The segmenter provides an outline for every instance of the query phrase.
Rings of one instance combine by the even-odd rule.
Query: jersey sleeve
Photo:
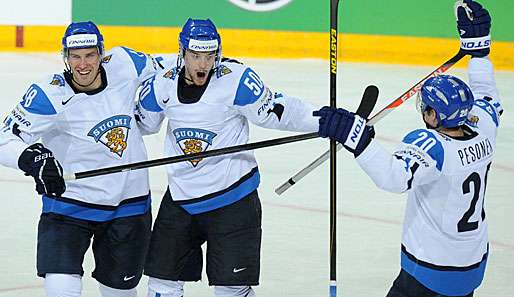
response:
[[[246,68],[240,78],[233,103],[233,106],[251,122],[262,127],[282,130],[302,132],[314,132],[318,130],[318,120],[312,114],[315,109],[314,106],[296,98],[272,91],[265,85],[257,74],[250,68]]]
[[[120,47],[128,56],[134,67],[139,82],[142,82],[146,80],[157,72],[163,69],[172,64],[176,63],[176,55],[157,55],[155,56],[136,51],[132,49],[124,47]]]
[[[142,86],[139,91],[139,98],[137,103],[135,112],[137,123],[143,134],[151,134],[156,133],[159,131],[165,116],[164,113],[164,105],[163,100],[167,99],[167,93],[164,86],[165,80],[161,75],[153,75],[142,83]]]
[[[57,112],[47,95],[37,84],[32,84],[22,99],[6,117],[3,122],[3,126],[0,131],[0,164],[13,168],[18,169],[17,161],[23,150],[41,138],[46,133],[54,129],[56,122]]]
[[[397,148],[393,154],[389,153],[374,139],[363,152],[356,159],[359,165],[367,174],[379,188],[391,192],[398,193],[402,193],[431,182],[436,179],[441,175],[444,159],[444,150],[442,145],[432,132],[424,129],[420,129],[411,132],[405,136],[402,142]]]
[[[503,110],[494,78],[494,73],[493,66],[488,57],[484,58],[472,58],[469,63],[468,67],[468,71],[470,86],[475,97],[475,102],[470,114],[468,123],[472,126],[475,126],[486,133],[490,137],[495,137],[497,128],[500,123],[500,118]]]

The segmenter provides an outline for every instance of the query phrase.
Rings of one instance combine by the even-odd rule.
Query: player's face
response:
[[[101,78],[98,74],[100,66],[101,57],[97,47],[92,48],[74,49],[69,50],[67,61],[71,69],[74,81],[74,82],[79,84],[74,86],[80,90],[86,91],[95,89],[101,86]]]
[[[187,79],[196,85],[200,86],[204,85],[207,81],[209,72],[214,66],[215,61],[216,57],[216,52],[199,52],[188,50],[186,50],[184,59],[185,65],[185,75]]]

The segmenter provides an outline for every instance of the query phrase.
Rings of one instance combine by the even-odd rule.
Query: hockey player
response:
[[[45,279],[46,294],[50,297],[77,297],[81,295],[82,261],[91,241],[96,266],[92,275],[99,283],[100,292],[103,297],[135,297],[137,293],[135,288],[142,275],[144,260],[150,237],[151,221],[149,184],[147,170],[140,170],[64,183],[63,172],[75,172],[147,160],[147,155],[134,115],[136,90],[141,82],[156,71],[155,62],[151,57],[124,47],[116,47],[104,53],[103,38],[95,24],[91,22],[76,22],[68,26],[62,39],[62,52],[66,69],[63,73],[53,74],[38,82],[31,85],[19,103],[6,118],[0,134],[0,164],[14,168],[18,168],[34,178],[37,192],[42,195],[42,214],[39,222],[37,252],[37,274]]]
[[[359,131],[358,124],[366,121],[356,115],[343,109],[323,108],[315,114],[320,116],[320,135],[334,139],[344,144],[345,148],[354,154],[359,165],[371,178],[377,186],[388,191],[408,194],[401,249],[401,270],[388,293],[387,297],[420,297],[473,296],[473,292],[482,283],[489,251],[487,229],[487,218],[483,207],[488,173],[495,151],[496,136],[502,110],[494,81],[492,64],[488,58],[490,39],[490,15],[479,3],[466,0],[459,1],[456,7],[457,25],[461,35],[462,48],[472,56],[468,71],[471,89],[462,81],[456,77],[445,75],[428,79],[423,85],[418,96],[418,105],[427,129],[417,129],[407,134],[397,149],[391,156],[373,138],[374,132],[371,126]]]
[[[206,265],[209,282],[217,297],[256,296],[251,286],[258,286],[260,269],[261,223],[261,206],[257,191],[260,175],[253,152],[247,151],[228,155],[173,164],[167,167],[169,187],[162,201],[154,227],[144,274],[149,276],[149,297],[182,297],[184,281],[200,281],[202,268],[202,244],[207,243]],[[165,153],[169,156],[193,153],[247,143],[250,122],[263,127],[295,131],[315,132],[318,128],[317,119],[312,116],[313,107],[295,98],[271,91],[252,68],[233,62],[220,62],[222,44],[220,36],[211,20],[188,19],[179,36],[180,50],[177,66],[160,72],[145,82],[141,91],[139,109],[142,129],[149,133],[158,131],[164,118],[168,118]]]

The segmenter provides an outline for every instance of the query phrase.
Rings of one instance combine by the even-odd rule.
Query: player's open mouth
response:
[[[202,71],[199,71],[196,73],[199,78],[204,78],[206,77],[207,73]]]

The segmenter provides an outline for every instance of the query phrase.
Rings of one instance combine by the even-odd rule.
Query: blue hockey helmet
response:
[[[66,58],[70,49],[76,49],[94,47],[98,47],[100,55],[103,55],[104,50],[103,41],[103,37],[100,32],[98,28],[94,23],[90,21],[84,22],[74,22],[69,25],[66,30],[62,39],[63,54]]]
[[[441,75],[430,78],[424,82],[418,95],[417,102],[417,107],[420,112],[426,111],[428,107],[432,108],[436,113],[437,119],[440,126],[447,128],[457,127],[463,125],[467,119],[468,115],[474,104],[474,97],[471,90],[466,83],[456,77],[449,75]]]
[[[216,60],[214,68],[218,66],[221,59],[221,38],[213,22],[209,19],[204,20],[200,19],[195,19],[189,18],[184,25],[179,35],[179,63],[180,65],[187,49],[198,52],[207,52],[216,51]]]

